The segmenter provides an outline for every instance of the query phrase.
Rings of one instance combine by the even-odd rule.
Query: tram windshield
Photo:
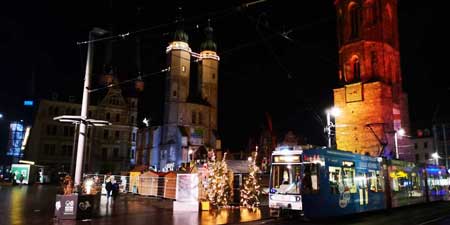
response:
[[[301,184],[301,164],[296,164],[292,165],[290,164],[284,165],[272,165],[272,172],[270,182],[270,188],[271,186],[270,193],[287,194],[300,194]]]

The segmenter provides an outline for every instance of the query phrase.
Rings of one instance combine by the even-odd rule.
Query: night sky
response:
[[[325,139],[323,133],[324,109],[332,105],[332,89],[337,87],[338,53],[337,49],[335,9],[332,0],[287,2],[270,0],[244,8],[238,6],[250,1],[198,1],[182,2],[185,31],[189,34],[191,48],[198,53],[199,45],[203,38],[203,29],[210,17],[220,58],[219,85],[219,130],[225,148],[246,149],[249,137],[255,136],[265,123],[265,112],[272,116],[275,133],[280,136],[290,129],[308,139],[309,143],[324,145]],[[5,138],[5,121],[30,117],[30,110],[25,110],[22,104],[25,98],[50,98],[53,92],[59,93],[61,101],[74,94],[81,103],[82,85],[87,45],[77,46],[77,42],[87,40],[89,30],[96,27],[112,30],[114,35],[145,29],[146,31],[133,34],[124,39],[114,39],[113,59],[120,79],[136,78],[135,53],[135,37],[141,37],[143,72],[150,73],[158,71],[165,67],[165,49],[175,28],[174,22],[179,1],[158,1],[157,5],[152,1],[113,1],[112,8],[109,0],[48,1],[43,0],[0,7],[0,64],[2,81],[0,85],[0,110],[6,117],[0,124],[2,128],[2,142]],[[420,4],[415,1],[399,0],[400,49],[404,89],[409,95],[410,115],[413,128],[422,128],[430,126],[433,114],[446,115],[450,86],[442,73],[444,65],[436,63],[434,52],[437,47],[436,39],[437,33],[433,26],[433,4]],[[163,99],[163,76],[147,77],[145,91],[140,94],[141,104],[141,117],[151,117],[155,126],[162,120],[161,107]],[[94,57],[95,65],[93,82],[96,86],[102,70],[105,42],[97,42]]]

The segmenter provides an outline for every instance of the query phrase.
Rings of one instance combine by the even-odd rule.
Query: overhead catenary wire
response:
[[[84,41],[80,41],[75,44],[79,45],[83,45],[91,43],[109,40],[122,38],[123,39],[129,36],[132,36],[137,34],[154,30],[161,28],[170,26],[174,25],[178,23],[178,21],[174,21],[172,22],[164,23],[149,27],[133,31],[131,31],[119,34],[91,40]],[[223,13],[222,17],[230,13],[241,10],[242,8],[246,8],[267,1],[265,0],[258,0],[252,2],[243,4],[241,5],[219,10],[201,15],[188,18],[182,21],[189,22],[193,22],[201,19],[206,17],[210,17],[214,16],[215,18],[219,18]]]

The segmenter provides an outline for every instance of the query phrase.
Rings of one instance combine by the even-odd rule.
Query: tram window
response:
[[[411,181],[409,179],[409,174],[403,171],[400,170],[393,173],[391,173],[392,190],[395,192],[404,191],[409,190],[411,185]]]
[[[339,184],[342,184],[342,180],[341,169],[342,168],[338,167],[329,166],[329,184],[331,189],[331,193],[334,194],[339,194]]]
[[[344,167],[343,170],[343,177],[344,191],[350,191],[350,193],[356,193],[356,186],[354,181],[355,175],[355,170],[353,167],[349,168],[350,167]]]
[[[319,191],[319,166],[321,165],[310,163],[312,164],[305,164],[304,169],[304,171],[301,183],[301,187],[302,193],[306,194],[313,193],[318,193]]]
[[[384,181],[382,176],[380,175],[380,171],[378,170],[369,170],[368,176],[367,178],[369,182],[369,190],[373,192],[383,192]]]
[[[412,190],[421,191],[421,187],[419,175],[418,177],[417,173],[414,172],[412,173],[411,174]]]

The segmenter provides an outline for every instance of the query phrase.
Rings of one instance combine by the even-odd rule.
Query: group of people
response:
[[[107,198],[108,198],[112,197],[114,201],[115,200],[119,192],[119,183],[115,180],[113,176],[107,177],[105,186],[107,193]]]

